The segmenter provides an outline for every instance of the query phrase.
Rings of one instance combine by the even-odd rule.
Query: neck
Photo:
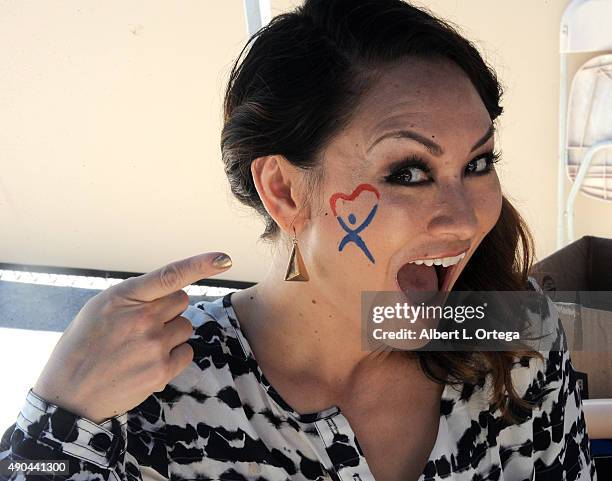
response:
[[[337,390],[349,383],[349,379],[358,366],[372,366],[387,359],[392,352],[373,353],[361,350],[361,319],[355,315],[355,309],[348,310],[341,303],[337,303],[319,287],[316,274],[310,276],[310,281],[284,281],[286,257],[276,255],[266,276],[258,285],[232,294],[232,303],[240,324],[257,359],[270,356],[271,364],[282,362],[284,371],[311,379]]]

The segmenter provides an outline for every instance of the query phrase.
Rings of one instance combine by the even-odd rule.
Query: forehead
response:
[[[414,128],[441,138],[447,133],[465,134],[470,136],[469,141],[475,141],[472,137],[484,134],[491,122],[490,117],[481,99],[471,81],[459,66],[448,60],[424,60],[416,58],[410,58],[394,65],[383,68],[371,89],[363,98],[355,113],[349,129],[366,143],[364,149],[368,147],[376,135],[393,128]]]

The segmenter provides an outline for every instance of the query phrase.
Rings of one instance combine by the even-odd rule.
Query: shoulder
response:
[[[220,375],[219,370],[227,368],[232,368],[234,359],[243,359],[244,355],[233,319],[228,309],[229,303],[228,295],[211,300],[200,301],[190,305],[179,315],[191,321],[193,328],[192,336],[186,341],[194,351],[193,359],[190,365],[171,381],[174,388],[186,391],[202,381],[203,377]]]
[[[591,455],[582,398],[575,371],[568,346],[567,336],[555,304],[532,279],[535,289],[545,297],[548,308],[548,317],[543,320],[543,330],[550,335],[550,340],[545,343],[545,350],[540,351],[544,357],[544,361],[537,371],[529,391],[536,405],[533,417],[532,430],[534,442],[534,464],[536,472],[546,472],[548,476],[560,479],[571,475],[572,479],[596,479],[595,467]]]
[[[534,290],[538,292],[543,294],[543,291],[541,287],[533,276],[528,276],[527,280],[527,284],[526,286],[527,290]]]
[[[546,339],[535,349],[543,358],[523,357],[512,372],[512,378],[518,395],[534,406],[530,414],[519,409],[518,413],[525,419],[517,424],[501,423],[498,440],[505,452],[511,452],[512,446],[520,446],[518,454],[504,460],[504,469],[509,471],[520,470],[519,464],[532,463],[537,478],[540,475],[552,479],[594,479],[594,469],[591,459],[581,397],[570,355],[566,334],[555,304],[534,279],[529,277],[527,289],[543,295],[536,304],[540,306],[534,314],[534,318]]]
[[[565,331],[554,302],[548,297],[534,278],[530,276],[527,281],[526,290],[536,292],[542,296],[537,302],[537,310],[529,313],[535,336],[542,336],[541,340],[531,343],[535,351],[542,357],[518,356],[511,371],[511,376],[514,389],[520,397],[537,405],[541,405],[546,398],[547,394],[562,387],[563,380],[569,376],[572,369]]]
[[[223,296],[214,299],[199,301],[189,305],[180,315],[190,320],[195,330],[211,322],[219,328],[225,329],[231,325],[227,311],[225,308],[226,303],[224,301],[227,296]]]
[[[230,298],[231,293],[213,300],[201,301],[189,306],[181,315],[191,321],[194,331],[190,341],[197,357],[220,350],[229,356],[244,358],[245,354],[240,342],[237,323],[231,307]]]
[[[529,374],[530,382],[527,388],[525,398],[534,402],[543,409],[552,407],[553,397],[573,393],[575,388],[575,373],[571,361],[566,332],[555,304],[532,276],[528,278],[528,290],[533,290],[542,295],[541,307],[535,318],[537,329],[543,337],[536,350],[541,354],[543,359],[529,358]],[[525,367],[527,362],[522,362]]]

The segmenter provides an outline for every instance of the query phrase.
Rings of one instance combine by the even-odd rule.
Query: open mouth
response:
[[[448,282],[457,264],[445,267],[441,265],[436,265],[428,266],[423,264],[405,263],[399,270],[396,276],[398,287],[409,297],[411,292],[413,293],[421,291],[439,291],[448,288]]]
[[[442,286],[443,287],[447,277],[449,274],[453,266],[444,267],[441,265],[434,265],[438,280],[438,290],[442,290]]]
[[[455,269],[456,263],[451,266],[444,267],[440,266],[435,266],[436,270],[436,274],[438,275],[438,290],[442,290],[443,287],[448,287],[448,283],[445,281],[450,280],[450,277]]]

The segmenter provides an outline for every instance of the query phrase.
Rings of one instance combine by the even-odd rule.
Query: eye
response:
[[[429,184],[434,181],[430,177],[431,169],[427,163],[415,153],[407,158],[395,164],[397,167],[393,168],[391,173],[384,178],[386,182],[399,185],[410,186],[420,186]],[[493,170],[493,164],[500,160],[500,154],[491,151],[482,154],[469,162],[466,166],[465,171],[466,175],[471,176],[485,175]]]
[[[486,173],[492,170],[492,164],[498,162],[500,158],[500,154],[498,153],[488,152],[481,157],[474,159],[467,164],[466,171],[475,174]]]
[[[415,154],[413,154],[405,159],[395,163],[395,167],[391,167],[391,173],[385,177],[385,181],[393,184],[414,186],[427,184],[431,182],[429,175],[432,171],[429,167],[420,157]]]
[[[411,166],[402,169],[401,171],[394,174],[394,180],[398,183],[416,183],[418,184],[425,183],[428,179],[427,173],[425,173],[423,168],[415,166]]]

